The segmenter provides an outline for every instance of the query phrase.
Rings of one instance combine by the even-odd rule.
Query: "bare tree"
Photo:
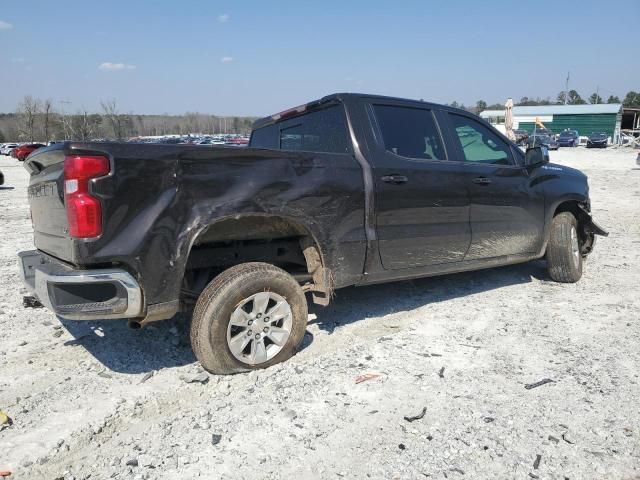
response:
[[[206,120],[206,133],[212,134],[215,133],[216,118],[212,115],[207,115]]]
[[[62,100],[57,103],[47,100],[41,101],[31,98],[26,103],[26,109],[23,101],[14,113],[0,114],[0,130],[7,141],[27,141],[33,138],[34,141],[41,141],[59,139],[114,138],[119,136],[123,138],[135,136],[198,133],[218,133],[226,131],[241,133],[250,132],[254,117],[218,117],[214,115],[195,113],[187,115],[170,115],[166,113],[159,115],[145,115],[119,114],[112,104],[108,108],[111,115],[104,114],[101,109],[100,113],[93,113],[83,108],[71,108],[71,102]]]
[[[23,101],[18,106],[18,113],[21,120],[20,125],[20,131],[19,135],[24,138],[28,139],[28,141],[33,142],[35,135],[35,126],[36,120],[40,107],[40,101],[29,95],[24,97]]]
[[[125,135],[125,129],[127,125],[127,119],[125,115],[120,114],[117,107],[117,103],[115,99],[112,99],[107,101],[101,101],[101,105],[105,116],[111,127],[113,134],[116,139],[121,140]]]
[[[66,105],[70,105],[72,102],[65,100],[60,100],[59,102],[61,106],[60,109],[60,117],[63,129],[64,140],[68,140],[72,134],[72,129],[68,118],[66,114]]]
[[[97,114],[90,114],[84,107],[71,117],[70,127],[72,138],[77,140],[86,141],[92,139],[95,135],[99,127],[102,120],[101,116]]]
[[[53,103],[51,99],[45,99],[42,104],[43,121],[44,137],[44,141],[47,142],[50,140],[51,127],[53,111]]]

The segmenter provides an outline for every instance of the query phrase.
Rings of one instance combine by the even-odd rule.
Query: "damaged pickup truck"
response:
[[[248,148],[122,143],[67,142],[36,151],[24,162],[31,175],[28,191],[37,250],[20,252],[23,280],[39,300],[61,318],[76,320],[127,319],[134,328],[192,310],[191,343],[198,360],[212,373],[231,373],[269,366],[292,357],[303,338],[308,315],[306,293],[316,303],[327,306],[335,289],[514,264],[546,257],[550,278],[559,282],[578,282],[585,259],[594,246],[594,235],[607,235],[591,218],[587,177],[579,171],[551,163],[543,146],[524,152],[477,116],[455,108],[417,101],[357,94],[336,94],[256,121]]]

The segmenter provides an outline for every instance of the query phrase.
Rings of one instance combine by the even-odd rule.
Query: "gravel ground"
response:
[[[582,148],[552,152],[552,161],[584,170],[589,175],[595,219],[612,233],[599,240],[579,284],[558,284],[550,281],[542,261],[478,272],[339,291],[330,308],[313,307],[303,351],[288,362],[259,372],[226,377],[211,376],[202,372],[191,353],[184,319],[178,318],[132,332],[122,321],[88,322],[61,321],[44,309],[24,309],[16,253],[33,247],[26,194],[27,173],[14,159],[0,157],[7,184],[0,191],[0,269],[0,407],[14,422],[0,431],[0,470],[11,470],[15,479],[158,478],[286,478],[325,479],[516,478],[623,479],[640,478],[639,372],[640,368],[640,171],[635,164],[636,151],[623,150],[588,151]],[[547,378],[554,381],[530,390],[524,386]],[[380,375],[360,383],[355,380],[366,373]]]

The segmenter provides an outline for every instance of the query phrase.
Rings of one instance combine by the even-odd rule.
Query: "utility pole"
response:
[[[566,105],[568,102],[568,94],[569,88],[570,72],[568,72],[565,84],[565,89],[564,104]]]

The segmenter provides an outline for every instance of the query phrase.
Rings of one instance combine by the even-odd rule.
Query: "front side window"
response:
[[[385,149],[397,155],[410,158],[429,160],[445,160],[446,157],[442,141],[431,111],[426,109],[386,105],[373,105],[376,120],[380,129]]]
[[[458,141],[463,153],[462,160],[470,162],[477,162],[491,164],[508,165],[512,165],[513,161],[510,146],[496,135],[491,129],[477,121],[465,116],[454,114],[449,114],[456,140]]]

